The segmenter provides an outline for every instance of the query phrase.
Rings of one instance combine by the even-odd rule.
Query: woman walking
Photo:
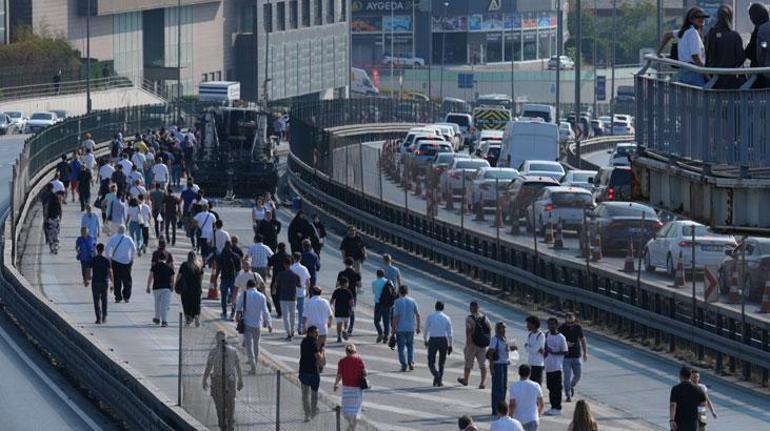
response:
[[[318,239],[317,243],[314,243],[313,246],[314,251],[320,256],[325,240],[326,236],[326,231],[325,227],[321,221],[319,216],[316,213],[313,217],[313,225],[316,230],[317,235]]]
[[[569,425],[567,431],[598,431],[598,425],[592,414],[589,406],[585,400],[578,400],[576,403],[572,421]]]
[[[341,404],[342,414],[348,422],[347,431],[353,431],[356,429],[358,417],[363,401],[363,384],[367,373],[365,364],[362,358],[357,354],[357,350],[355,344],[348,344],[345,348],[346,356],[338,362],[338,369],[333,389],[337,391],[342,382],[342,395]]]
[[[143,217],[140,205],[138,199],[134,197],[129,199],[127,215],[129,232],[136,245],[138,255],[141,256],[143,247],[143,232],[142,234]]]
[[[160,254],[158,257],[158,262],[152,265],[148,278],[146,291],[148,294],[152,291],[154,298],[155,312],[153,322],[157,325],[159,324],[164,327],[168,327],[168,311],[170,304],[172,289],[172,285],[174,278],[174,269],[172,265],[168,263],[166,254]]]
[[[199,318],[201,307],[202,279],[203,273],[202,265],[195,251],[190,251],[187,256],[187,260],[181,264],[176,279],[177,293],[181,295],[181,299],[186,326],[194,321],[196,327],[200,326]]]

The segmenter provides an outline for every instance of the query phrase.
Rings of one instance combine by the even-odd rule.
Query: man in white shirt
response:
[[[213,229],[217,217],[208,211],[208,205],[204,204],[201,211],[195,215],[194,220],[197,226],[201,231],[200,235],[201,243],[201,253],[205,259],[210,253],[209,247],[211,246],[213,237]]]
[[[256,362],[259,352],[259,341],[262,327],[266,326],[271,334],[272,332],[272,326],[270,314],[267,307],[266,297],[255,288],[257,284],[254,280],[250,280],[247,284],[247,288],[238,298],[236,306],[237,313],[236,316],[237,320],[244,319],[244,341],[249,361],[251,367],[250,374],[256,374]]]
[[[213,233],[213,242],[212,246],[214,247],[217,256],[221,254],[224,248],[226,242],[231,240],[231,236],[227,231],[223,229],[223,221],[218,219],[215,223],[215,230]]]
[[[126,227],[122,224],[117,227],[117,233],[111,237],[106,246],[106,255],[111,261],[114,288],[115,302],[118,303],[124,300],[127,304],[131,298],[132,282],[131,270],[134,257],[137,252],[136,246],[132,238],[126,234]]]
[[[544,414],[548,416],[557,416],[561,414],[562,389],[562,373],[564,356],[568,353],[568,346],[566,338],[558,332],[558,320],[554,317],[548,318],[548,332],[545,338],[545,364],[546,382],[549,393],[549,401],[551,408]]]
[[[264,294],[265,283],[263,278],[258,274],[252,271],[249,257],[244,257],[241,261],[241,271],[239,271],[235,279],[234,284],[235,290],[231,293],[232,309],[231,307],[230,321],[234,320],[235,312],[235,304],[240,291],[241,292],[245,291],[249,280],[254,280],[257,286],[257,290]],[[268,310],[272,312],[272,301],[269,295],[266,295]]]
[[[527,365],[520,365],[519,370],[520,380],[512,383],[509,388],[509,409],[510,415],[519,421],[525,431],[537,431],[539,423],[539,416],[542,412],[544,407],[542,390],[540,385],[530,380],[531,368]]]
[[[93,151],[95,147],[95,142],[93,141],[91,133],[87,132],[84,135],[83,148],[87,151],[89,150]]]
[[[324,346],[327,338],[328,329],[331,328],[333,320],[333,312],[329,301],[321,296],[322,292],[321,287],[315,286],[310,288],[311,295],[304,307],[303,327],[308,328],[315,325],[318,329],[318,340],[319,346]]]
[[[545,339],[545,334],[539,329],[541,324],[540,319],[536,316],[531,315],[526,318],[526,326],[528,330],[527,341],[525,345],[527,356],[527,362],[531,369],[530,379],[538,384],[542,384],[542,376],[544,365]]]
[[[144,172],[145,162],[146,160],[144,154],[140,151],[135,151],[131,158],[131,161],[138,171],[143,173]]]
[[[133,167],[133,163],[129,160],[127,155],[124,155],[123,157],[118,163],[122,166],[123,172],[127,174],[127,175],[131,172]]]
[[[53,188],[52,192],[56,194],[65,193],[66,189],[63,183],[60,179],[58,173],[56,173],[54,178],[51,182]]]
[[[146,194],[140,194],[138,197],[142,221],[141,225],[143,238],[142,247],[142,253],[146,253],[146,252],[150,237],[150,221],[152,218],[152,211],[150,206],[146,203],[145,198]]]
[[[153,172],[153,177],[154,181],[160,184],[162,189],[165,189],[167,183],[169,178],[169,171],[167,166],[160,157],[152,168]]]
[[[497,419],[490,424],[490,431],[525,431],[519,421],[513,418],[508,415],[508,404],[502,399],[496,406],[497,415]]]
[[[268,246],[263,243],[264,238],[263,238],[262,234],[255,234],[255,244],[250,246],[247,253],[251,260],[252,270],[260,275],[263,279],[267,278],[269,260],[274,254],[272,250]]]
[[[444,303],[438,300],[435,305],[435,311],[427,317],[425,325],[424,337],[424,341],[428,351],[428,366],[430,371],[434,378],[433,387],[443,387],[443,379],[444,367],[447,355],[452,353],[453,330],[451,322],[448,316],[443,312],[444,308]],[[438,368],[436,368],[436,356],[437,352],[439,356],[438,361]]]
[[[304,300],[307,295],[307,290],[310,286],[310,281],[311,277],[308,269],[300,263],[301,259],[301,254],[297,252],[292,255],[292,260],[293,262],[289,269],[299,277],[300,281],[300,287],[297,287],[296,292],[296,304],[299,324],[298,333],[303,333],[305,327],[303,326],[304,306]]]
[[[141,182],[139,179],[135,179],[131,188],[129,189],[129,193],[130,197],[134,198],[138,198],[140,195],[143,196],[147,194],[147,192],[144,186],[142,186]]]
[[[111,178],[115,171],[115,169],[109,161],[105,161],[99,168],[98,173],[98,177],[101,185],[106,188]]]

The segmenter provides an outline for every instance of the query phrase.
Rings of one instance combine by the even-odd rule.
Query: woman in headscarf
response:
[[[740,34],[732,29],[733,17],[733,11],[730,5],[721,5],[718,10],[717,17],[717,23],[709,32],[706,39],[706,66],[717,68],[740,68],[746,59],[744,51],[742,50],[743,44]],[[713,88],[718,89],[737,89],[745,81],[742,76],[732,75],[722,75],[718,79]]]
[[[195,251],[190,251],[185,262],[182,263],[176,277],[175,286],[177,289],[177,293],[181,295],[181,299],[186,325],[194,322],[196,327],[200,325],[199,318],[201,307],[202,279],[203,272],[202,265]]]
[[[750,67],[761,67],[757,58],[757,40],[758,30],[760,26],[770,21],[770,15],[767,9],[763,4],[757,3],[753,3],[749,8],[749,16],[751,21],[754,25],[754,28],[751,34],[749,42],[746,47],[744,52],[746,58],[750,60]],[[762,74],[758,74],[757,78],[752,88],[764,88],[768,86],[768,83]]]

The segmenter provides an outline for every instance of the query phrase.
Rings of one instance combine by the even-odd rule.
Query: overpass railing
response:
[[[87,84],[87,80],[80,80],[76,81],[67,81],[56,83],[48,83],[9,87],[0,88],[0,101],[18,100],[41,97],[51,97],[82,93],[86,92]],[[91,91],[97,91],[118,88],[124,88],[133,87],[133,83],[127,78],[119,76],[113,76],[111,77],[91,79],[90,83],[91,87]]]
[[[770,67],[733,69],[700,67],[692,64],[648,55],[644,66],[635,76],[636,104],[636,142],[647,149],[663,155],[689,159],[709,165],[736,165],[752,167],[770,167],[770,88],[754,88],[758,77],[765,75],[770,76]],[[678,82],[672,71],[693,72],[704,76],[705,86],[699,87]],[[723,89],[727,80],[737,88]]]

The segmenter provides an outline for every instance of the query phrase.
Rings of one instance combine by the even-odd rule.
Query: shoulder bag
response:
[[[236,325],[236,329],[239,334],[243,334],[245,331],[245,315],[247,303],[247,290],[244,290],[243,295],[244,295],[243,302],[243,309],[241,314],[241,318],[238,321]]]

